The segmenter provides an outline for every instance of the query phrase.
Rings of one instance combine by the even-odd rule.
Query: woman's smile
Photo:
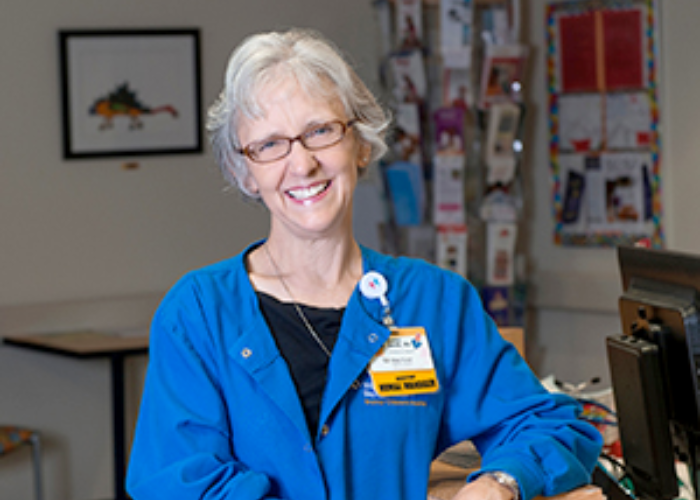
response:
[[[321,199],[331,185],[333,181],[321,181],[306,187],[293,188],[286,191],[286,194],[295,201],[307,204],[314,202]]]

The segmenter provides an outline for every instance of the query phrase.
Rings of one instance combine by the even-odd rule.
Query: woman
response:
[[[312,32],[296,31],[251,36],[234,53],[227,68],[225,90],[210,111],[209,127],[215,154],[225,175],[247,195],[261,200],[271,214],[269,236],[232,259],[188,274],[168,293],[154,319],[151,337],[151,358],[129,471],[128,490],[135,499],[341,499],[426,500],[430,462],[443,448],[471,438],[483,455],[483,469],[471,476],[456,499],[525,498],[569,490],[586,483],[600,449],[600,437],[595,429],[576,419],[578,408],[572,400],[546,393],[511,345],[504,342],[483,310],[475,290],[461,277],[418,260],[388,257],[357,245],[352,233],[352,199],[358,176],[387,150],[383,140],[388,119],[365,86],[331,44]]]

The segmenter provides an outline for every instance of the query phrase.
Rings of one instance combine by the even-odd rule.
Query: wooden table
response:
[[[126,468],[124,374],[124,360],[128,355],[143,354],[148,352],[149,343],[148,334],[144,331],[136,333],[110,333],[94,331],[76,331],[72,332],[23,335],[10,335],[3,338],[5,344],[12,346],[82,359],[106,357],[110,359],[111,373],[112,419],[114,458],[114,484],[115,500],[126,500],[125,480]]]

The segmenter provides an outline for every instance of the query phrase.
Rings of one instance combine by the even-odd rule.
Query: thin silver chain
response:
[[[292,301],[292,303],[298,315],[304,324],[310,334],[324,352],[330,359],[331,353],[304,314],[293,295],[270,252],[267,244],[262,245],[275,272],[277,277]]]

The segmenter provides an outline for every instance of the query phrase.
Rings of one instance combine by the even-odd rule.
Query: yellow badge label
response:
[[[370,364],[369,371],[375,391],[381,397],[402,396],[433,393],[439,391],[439,384],[427,335],[422,327],[392,328],[392,333],[388,340]]]

